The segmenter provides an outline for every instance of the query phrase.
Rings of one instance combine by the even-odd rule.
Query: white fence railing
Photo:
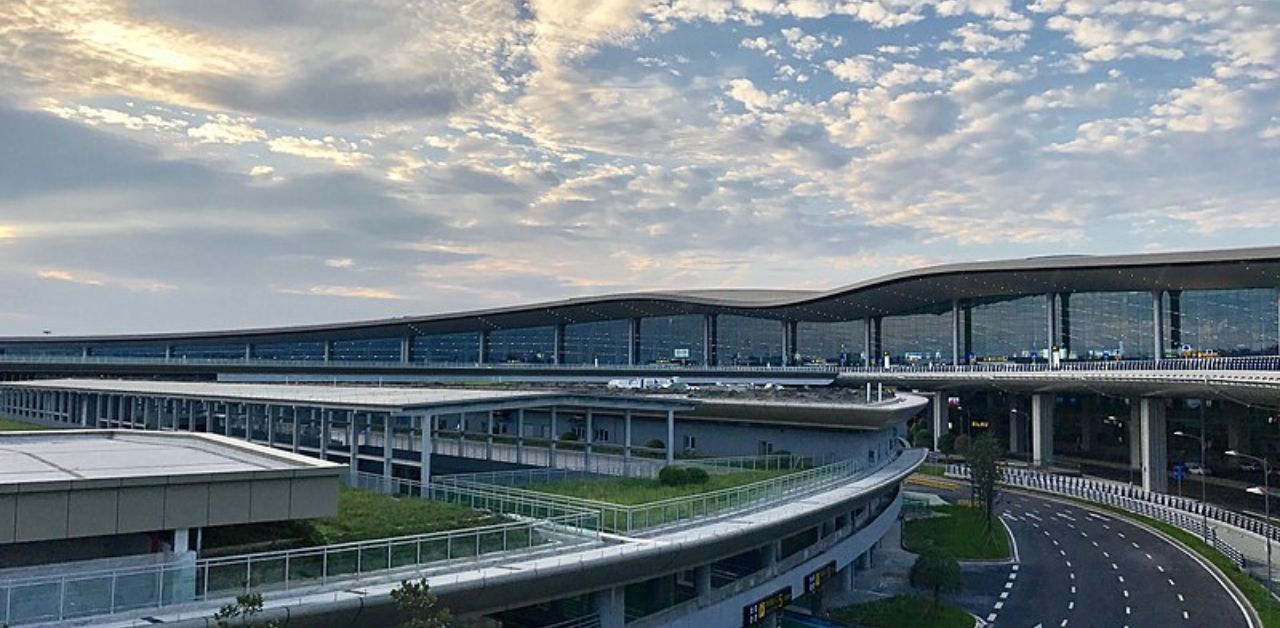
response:
[[[1131,486],[1076,477],[1064,476],[1024,469],[1003,468],[1001,472],[1002,480],[1007,485],[1055,493],[1116,507],[1172,525],[1198,536],[1241,567],[1245,565],[1244,554],[1218,537],[1213,526],[1207,524],[1210,520],[1225,523],[1222,519],[1211,517],[1202,505],[1191,500],[1147,491]],[[970,467],[962,464],[949,464],[945,474],[951,478],[970,479]],[[1210,506],[1210,510],[1221,510]]]

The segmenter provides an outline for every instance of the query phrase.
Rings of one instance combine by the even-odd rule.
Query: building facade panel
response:
[[[640,323],[640,364],[702,364],[704,360],[704,344],[703,340],[705,316],[700,315],[679,315],[673,316],[641,318]]]

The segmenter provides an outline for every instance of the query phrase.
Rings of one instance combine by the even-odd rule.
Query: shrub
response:
[[[968,455],[971,442],[971,437],[966,434],[962,434],[957,436],[954,443],[954,449],[956,453],[962,456],[966,456]]]
[[[659,473],[658,479],[661,484],[667,486],[679,486],[701,484],[706,483],[710,478],[709,474],[703,469],[695,467],[685,467],[673,465],[669,465],[662,468]]]
[[[661,484],[667,486],[682,486],[688,482],[688,478],[687,469],[684,467],[670,465],[662,467],[658,475],[658,479]]]
[[[933,436],[932,431],[925,429],[913,431],[912,438],[912,446],[919,448],[931,448],[933,445]]]
[[[645,443],[645,447],[651,449],[665,449],[665,444],[663,440],[659,439],[651,439]]]
[[[942,454],[950,456],[956,452],[956,436],[950,433],[945,433],[939,437],[939,450]]]
[[[567,431],[562,434],[559,438],[560,441],[578,441],[579,438],[576,432],[572,431]]]

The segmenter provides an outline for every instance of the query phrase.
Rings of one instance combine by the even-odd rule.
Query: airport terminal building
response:
[[[0,359],[7,361],[63,359],[277,362],[329,364],[476,365],[520,365],[706,367],[957,365],[998,362],[1045,363],[1054,349],[1063,361],[1084,361],[1276,355],[1280,344],[1280,247],[1239,250],[1111,256],[1064,256],[948,265],[903,272],[828,291],[754,290],[669,291],[599,296],[465,312],[350,323],[208,332],[116,336],[0,338]]]

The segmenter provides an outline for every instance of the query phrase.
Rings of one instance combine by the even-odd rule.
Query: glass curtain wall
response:
[[[400,361],[401,338],[381,338],[379,339],[339,340],[332,342],[331,361],[370,361],[391,362]]]
[[[166,345],[157,343],[158,344],[118,345],[111,345],[95,346],[90,348],[89,356],[117,357],[162,358],[166,356]],[[243,357],[243,348],[240,356]]]
[[[257,344],[252,347],[253,358],[267,360],[297,360],[320,361],[324,360],[325,346],[324,341],[310,341],[306,342],[290,342]],[[397,354],[395,360],[399,357],[397,344]]]
[[[495,363],[554,363],[554,344],[555,330],[553,326],[542,327],[520,328],[494,330],[489,332],[488,361]]]
[[[1088,360],[1153,359],[1153,333],[1152,294],[1148,292],[1130,292],[1073,293],[1066,296],[1065,302],[1060,300],[1060,317],[1063,336],[1069,349],[1069,359]]]
[[[629,320],[608,320],[604,321],[572,324],[565,325],[565,364],[592,364],[609,365],[626,364],[628,360],[628,346]]]
[[[889,354],[891,364],[950,364],[952,360],[952,313],[949,304],[943,313],[928,312],[884,317],[881,322],[881,350]],[[878,356],[875,363],[882,364],[882,358]]]
[[[427,335],[414,337],[411,344],[411,361],[421,363],[474,363],[479,361],[479,332],[462,332],[458,333]]]
[[[1241,289],[1237,290],[1208,290],[1169,292],[1164,295],[1165,332],[1170,355],[1186,357],[1195,357],[1273,355],[1277,354],[1277,291],[1273,289]]]
[[[1046,295],[1033,295],[1000,301],[973,302],[967,309],[968,323],[962,332],[967,342],[968,352],[976,362],[1028,362],[1047,359],[1049,346],[1048,315],[1048,304]],[[951,342],[948,332],[947,345]]]
[[[640,319],[640,350],[639,363],[644,364],[702,364],[704,356],[704,317],[700,315],[678,315],[661,317],[648,317]]]
[[[781,366],[783,351],[782,343],[783,337],[782,324],[779,320],[724,314],[717,317],[717,358],[720,365],[727,366]]]
[[[797,325],[797,342],[802,364],[834,364],[842,366],[862,365],[865,358],[865,320],[834,322],[814,322],[800,321]]]
[[[172,346],[171,354],[174,359],[220,359],[224,360],[241,359],[245,358],[245,344],[239,343],[222,343],[218,344],[176,344]]]

